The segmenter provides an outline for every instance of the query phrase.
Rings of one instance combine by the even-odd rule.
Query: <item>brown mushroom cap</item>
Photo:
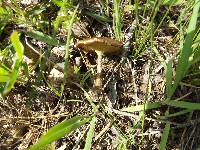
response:
[[[119,41],[106,37],[93,37],[95,38],[91,38],[79,41],[76,45],[77,48],[81,48],[88,52],[101,52],[105,54],[114,54],[119,53],[121,52],[123,47],[123,43]]]

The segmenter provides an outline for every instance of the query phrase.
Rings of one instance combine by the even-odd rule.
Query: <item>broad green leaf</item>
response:
[[[90,150],[92,145],[92,140],[94,136],[95,127],[97,119],[96,116],[94,116],[91,121],[90,124],[90,128],[87,134],[86,142],[85,145],[84,150]]]
[[[9,76],[5,75],[4,77],[4,75],[0,75],[0,82],[9,82],[10,79]]]
[[[65,30],[68,30],[70,22],[71,17],[72,16],[68,14],[68,12],[65,7],[63,8],[62,6],[61,9],[58,11],[57,16],[53,23],[55,31],[59,31],[58,30],[60,26]]]
[[[14,48],[16,52],[17,59],[19,59],[19,61],[22,61],[24,53],[24,48],[21,42],[20,43],[18,32],[14,31],[11,36],[11,41]]]
[[[7,76],[9,76],[9,72],[5,69],[2,67],[0,67],[0,75]]]
[[[62,0],[52,0],[53,3],[59,7],[63,7],[64,6],[66,2]]]
[[[18,76],[19,70],[21,65],[21,61],[17,60],[16,60],[14,64],[14,67],[10,75],[10,80],[7,82],[3,92],[3,96],[4,95],[8,94],[11,90],[13,88]]]
[[[74,1],[72,5],[72,1],[69,1],[65,2],[67,1],[54,0],[54,3],[60,7],[60,9],[57,13],[57,17],[56,18],[53,22],[54,28],[56,32],[57,32],[60,26],[61,26],[64,31],[67,31],[70,27],[69,28],[70,24],[70,21],[73,15],[69,14],[69,10],[74,11],[75,9],[74,5],[73,4],[77,3],[75,2]],[[77,20],[78,17],[76,16],[75,20]]]
[[[42,6],[44,7],[40,6],[38,7],[36,7],[31,10],[30,15],[39,15],[44,11],[46,10],[46,7]]]
[[[21,42],[20,42],[18,33],[15,31],[14,31],[11,36],[11,42],[13,46],[15,51],[16,51],[16,58],[17,58],[14,63],[12,71],[10,75],[10,80],[7,82],[5,87],[3,91],[3,95],[5,95],[13,88],[18,76],[19,70],[21,66],[21,63],[23,59],[24,52],[24,48]]]
[[[172,106],[180,108],[184,108],[192,110],[200,110],[200,103],[194,103],[182,101],[169,100],[165,100],[167,101],[164,101],[164,104],[171,106]]]
[[[27,32],[27,35],[37,40],[48,44],[51,45],[55,46],[58,45],[58,40],[56,38],[52,38],[52,37],[41,32],[32,30],[33,31]]]
[[[126,108],[122,108],[121,111],[133,112],[140,111],[144,111],[144,109],[145,107],[145,110],[154,109],[154,108],[158,108],[162,105],[161,104],[160,102],[156,102],[152,103],[148,102],[148,103],[142,105],[132,106]]]
[[[6,70],[4,68],[0,67],[0,82],[9,82],[10,78],[10,73]]]
[[[38,150],[47,145],[67,135],[73,131],[80,127],[86,123],[90,120],[90,118],[86,118],[82,116],[76,116],[70,119],[66,120],[56,125],[50,129],[49,130],[46,134],[42,135],[41,137],[35,145],[31,146],[29,150]]]

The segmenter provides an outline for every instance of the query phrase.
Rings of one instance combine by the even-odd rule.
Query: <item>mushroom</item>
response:
[[[77,48],[80,48],[87,52],[92,52],[97,54],[97,76],[94,83],[94,87],[98,89],[100,89],[102,86],[101,74],[102,70],[101,63],[102,59],[102,55],[104,54],[108,54],[112,55],[114,54],[118,54],[122,51],[123,45],[123,43],[119,41],[106,37],[93,37],[95,38],[91,38],[79,41],[76,45]]]

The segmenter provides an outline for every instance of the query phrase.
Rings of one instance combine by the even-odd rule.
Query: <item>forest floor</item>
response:
[[[130,149],[175,149],[192,150],[197,149],[200,144],[200,125],[198,104],[200,99],[199,90],[199,67],[198,62],[191,67],[182,69],[188,70],[183,76],[174,91],[170,94],[169,74],[173,74],[172,81],[176,77],[181,50],[184,44],[180,42],[187,34],[187,29],[194,5],[191,1],[178,4],[163,4],[156,1],[138,1],[133,2],[127,0],[110,2],[102,0],[58,1],[60,0],[46,1],[14,1],[0,1],[0,79],[5,71],[16,73],[17,78],[11,90],[6,86],[16,77],[12,73],[10,79],[6,78],[6,82],[1,79],[0,89],[2,94],[0,101],[0,149],[24,150],[38,142],[39,138],[51,128],[64,120],[79,116],[91,119],[79,127],[73,127],[72,131],[50,144],[48,149],[71,150],[84,149],[89,142],[92,150],[115,149],[121,150]],[[14,63],[16,66],[16,51],[12,37],[14,30],[19,35],[19,39],[24,48],[23,60],[17,70],[12,71]],[[111,51],[115,48],[120,51],[100,54],[93,49],[101,49]],[[197,21],[196,37],[199,37],[199,21]],[[87,134],[92,132],[93,126],[94,136]],[[173,100],[178,103],[174,103],[168,100]],[[196,49],[200,50],[198,44]],[[170,72],[170,61],[172,68]],[[92,141],[88,142],[90,137]]]

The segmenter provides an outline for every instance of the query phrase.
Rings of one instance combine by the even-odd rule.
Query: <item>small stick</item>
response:
[[[96,54],[97,52],[97,74],[96,78],[94,82],[94,86],[98,91],[102,86],[102,78],[101,80],[102,72],[102,55],[103,55],[101,51],[97,51]]]

